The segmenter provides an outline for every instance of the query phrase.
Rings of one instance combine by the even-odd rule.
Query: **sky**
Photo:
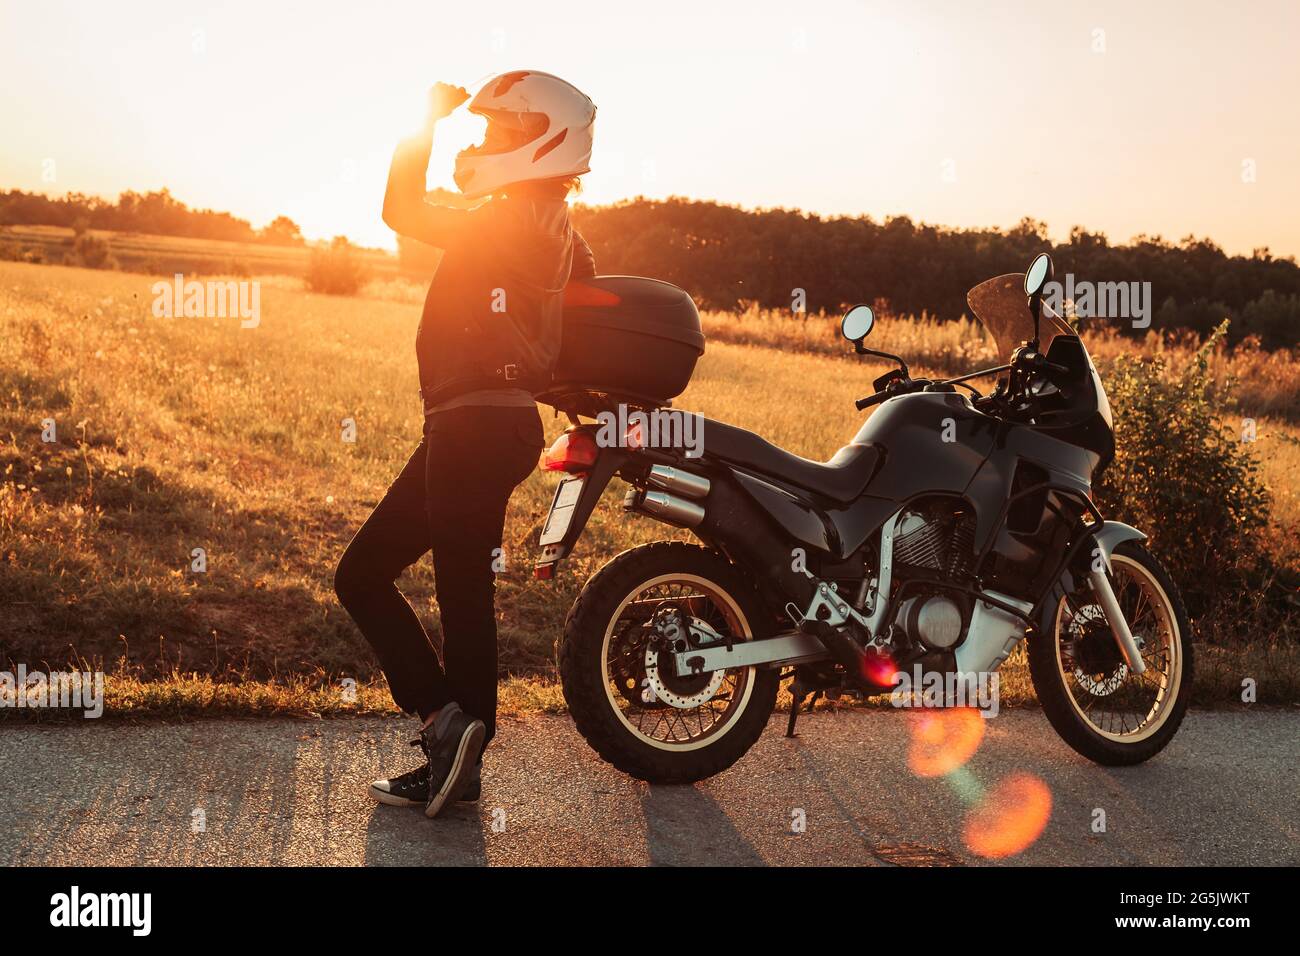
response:
[[[420,122],[426,88],[438,79],[471,87],[506,69],[539,69],[565,77],[598,105],[593,170],[584,180],[583,202],[677,195],[743,205],[884,218],[893,214],[955,227],[1012,226],[1025,215],[1046,222],[1057,239],[1077,223],[1121,243],[1138,234],[1209,237],[1234,254],[1268,246],[1276,256],[1300,254],[1300,56],[1300,4],[1293,0],[1100,2],[939,0],[619,3],[608,0],[445,2],[248,2],[0,0],[0,189],[105,195],[164,188],[189,205],[233,212],[260,227],[279,214],[291,216],[311,239],[343,234],[368,245],[395,245],[379,214],[391,147]],[[481,135],[482,121],[461,111],[439,126],[428,184],[450,188],[453,155]]]

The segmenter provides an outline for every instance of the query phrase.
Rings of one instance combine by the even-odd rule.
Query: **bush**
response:
[[[109,243],[105,240],[88,233],[81,233],[76,236],[73,246],[73,260],[77,265],[93,269],[113,269],[117,268],[117,263],[111,254]]]
[[[1104,515],[1133,525],[1151,535],[1151,546],[1169,568],[1183,592],[1193,617],[1230,597],[1259,587],[1269,573],[1260,534],[1266,526],[1271,498],[1260,477],[1252,446],[1242,441],[1241,433],[1223,424],[1223,417],[1233,412],[1233,381],[1216,384],[1209,367],[1212,352],[1226,334],[1228,322],[1222,322],[1180,373],[1171,367],[1163,352],[1145,360],[1125,355],[1116,358],[1105,381],[1115,419],[1116,457],[1099,482],[1097,493]]]
[[[24,245],[14,240],[0,239],[0,261],[24,262],[37,264],[44,263],[46,259],[43,248],[38,245]]]
[[[328,247],[316,249],[312,251],[306,278],[306,285],[309,291],[331,294],[348,295],[356,294],[365,284],[368,279],[368,273],[355,248],[344,236],[337,236]]]

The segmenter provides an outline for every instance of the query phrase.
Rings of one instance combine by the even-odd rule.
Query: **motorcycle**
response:
[[[892,694],[908,672],[956,677],[993,674],[1023,642],[1036,695],[1049,722],[1070,747],[1100,765],[1131,765],[1147,760],[1169,743],[1183,719],[1192,682],[1191,633],[1179,591],[1137,528],[1103,518],[1092,498],[1092,484],[1114,456],[1113,417],[1101,380],[1082,340],[1042,299],[1053,265],[1044,253],[1027,270],[990,279],[969,291],[968,304],[1008,362],[948,379],[915,378],[903,358],[866,347],[876,316],[866,304],[848,309],[840,329],[856,353],[893,362],[856,409],[876,408],[851,440],[824,464],[796,456],[741,428],[698,416],[698,447],[684,450],[639,440],[634,426],[619,442],[597,441],[602,426],[577,417],[546,453],[545,467],[564,473],[543,531],[537,575],[549,578],[579,538],[598,499],[615,476],[629,484],[624,509],[693,532],[699,544],[663,540],[620,553],[586,582],[568,615],[558,657],[564,694],[577,729],[604,759],[638,779],[662,783],[693,782],[727,769],[753,745],[769,722],[782,680],[792,680],[788,736],[809,697]],[[992,377],[996,384],[983,395],[972,382]]]

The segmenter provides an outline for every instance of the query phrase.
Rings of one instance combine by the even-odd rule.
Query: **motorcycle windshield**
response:
[[[1075,337],[1075,332],[1044,302],[1039,327],[1039,350],[1050,359],[1075,370],[1083,387],[1064,388],[1046,397],[1037,425],[1051,425],[1058,429],[1071,429],[1069,440],[1100,455],[1104,461],[1109,461],[1113,451],[1113,420],[1107,397],[1099,375],[1080,338],[1061,342],[1061,349],[1054,353],[1051,346],[1059,336]],[[1015,350],[1034,336],[1034,324],[1023,288],[1024,274],[1012,273],[991,279],[971,289],[967,297],[971,310],[993,338],[1001,355],[1008,361]]]
[[[975,316],[992,337],[1003,360],[1008,360],[1016,348],[1034,337],[1034,325],[1027,298],[1023,291],[1024,273],[1010,273],[990,279],[972,288],[967,295],[968,305]],[[1076,334],[1044,303],[1039,329],[1040,341],[1039,350],[1046,355],[1055,336]]]

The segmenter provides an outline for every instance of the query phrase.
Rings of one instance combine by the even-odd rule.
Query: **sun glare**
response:
[[[926,710],[911,717],[911,743],[908,755],[908,767],[919,777],[940,777],[951,773],[964,765],[974,755],[984,736],[984,720],[975,709],[962,707],[944,710]]]
[[[1045,829],[1051,814],[1052,802],[1050,790],[1042,780],[1031,774],[1019,772],[1011,775],[989,790],[980,804],[969,812],[964,831],[965,844],[974,853],[985,858],[998,859],[1022,852],[1035,842]]]

